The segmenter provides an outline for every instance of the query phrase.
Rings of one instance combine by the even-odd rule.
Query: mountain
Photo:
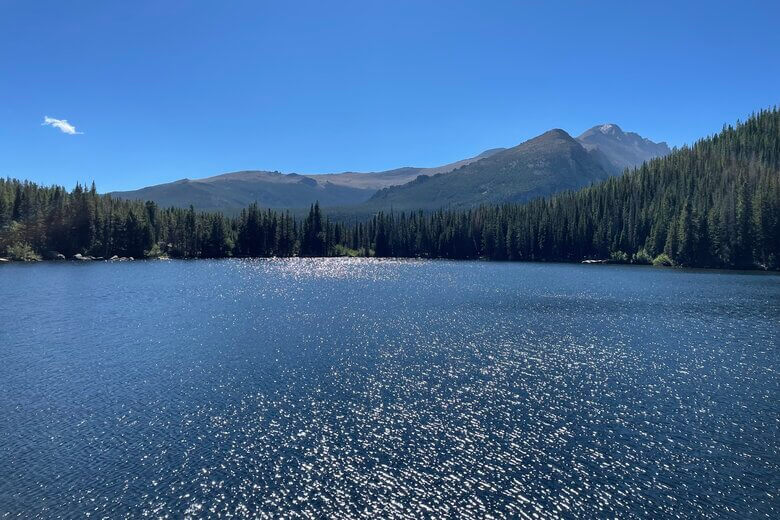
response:
[[[256,201],[261,207],[280,208],[297,208],[306,206],[318,200],[324,205],[355,204],[365,201],[374,193],[376,189],[356,187],[330,182],[320,183],[313,179],[303,175],[264,171],[240,171],[197,180],[185,179],[169,183],[152,186],[133,191],[109,193],[114,197],[131,200],[151,200],[163,207],[187,207],[191,205],[202,211],[222,211],[230,213],[238,211]]]
[[[657,157],[668,155],[671,151],[665,142],[656,143],[633,132],[624,132],[617,124],[604,124],[593,127],[576,138],[587,150],[599,150],[618,173],[627,168],[638,166],[644,162]]]
[[[504,148],[494,148],[485,151],[476,156],[437,167],[426,168],[406,167],[380,172],[346,172],[342,173],[310,175],[309,177],[324,186],[328,182],[338,185],[373,190],[372,194],[377,190],[392,186],[406,184],[421,175],[433,175],[450,172],[456,169],[505,150]]]
[[[463,160],[433,168],[407,167],[378,172],[351,172],[305,175],[267,171],[239,171],[196,180],[185,179],[131,191],[110,193],[113,197],[132,200],[151,200],[164,207],[187,207],[191,205],[200,210],[234,213],[254,202],[263,207],[279,209],[295,209],[306,208],[317,201],[332,214],[353,215],[357,213],[367,214],[384,209],[434,209],[445,206],[462,207],[483,203],[516,202],[569,189],[575,189],[620,173],[655,157],[666,155],[671,151],[665,143],[655,143],[632,132],[623,132],[616,124],[604,124],[592,128],[575,139],[561,129],[552,130],[512,148],[495,148]]]
[[[191,205],[200,210],[207,211],[213,210],[234,213],[256,201],[261,207],[278,208],[305,208],[317,201],[324,206],[347,206],[359,204],[368,200],[380,189],[409,182],[421,175],[434,175],[448,172],[488,157],[504,149],[496,148],[484,152],[476,156],[438,167],[428,168],[408,167],[379,172],[351,172],[310,175],[264,171],[239,171],[196,180],[185,179],[135,190],[109,193],[112,197],[130,200],[151,200],[163,207],[187,207]]]
[[[590,152],[563,130],[554,129],[512,148],[506,149],[447,173],[430,176],[421,176],[409,183],[380,190],[363,206],[367,209],[435,209],[441,207],[463,207],[486,203],[518,202],[564,190],[577,188],[608,178],[614,172],[603,166],[603,158],[597,150]]]
[[[519,202],[565,190],[576,189],[621,173],[627,168],[638,166],[650,159],[667,155],[671,151],[665,143],[655,143],[632,132],[623,132],[616,124],[604,124],[592,128],[575,139],[561,129],[552,130],[513,148],[505,149],[456,169],[446,175],[419,177],[410,183],[381,190],[362,206],[363,211],[425,209],[436,209],[442,207],[464,207],[487,203]]]

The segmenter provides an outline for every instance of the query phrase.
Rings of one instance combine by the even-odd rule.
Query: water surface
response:
[[[780,513],[780,377],[780,277],[772,275],[582,265],[344,259],[291,259],[16,265],[0,265],[0,518],[226,517],[478,517],[561,518],[584,517],[777,518]]]

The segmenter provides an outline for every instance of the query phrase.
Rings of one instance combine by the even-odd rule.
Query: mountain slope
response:
[[[191,205],[200,210],[208,211],[213,210],[234,213],[254,202],[263,207],[276,208],[305,208],[317,201],[324,206],[348,206],[364,202],[380,189],[409,182],[421,175],[430,175],[446,173],[504,150],[499,148],[486,151],[477,156],[438,167],[428,168],[409,167],[379,172],[348,172],[333,174],[303,175],[264,171],[244,171],[228,173],[203,179],[192,180],[188,179],[147,187],[138,190],[109,193],[114,197],[130,200],[151,200],[164,207],[187,207]]]
[[[622,172],[624,169],[640,165],[644,162],[657,157],[668,155],[671,151],[665,142],[656,143],[633,132],[624,132],[617,124],[604,124],[593,127],[576,138],[587,150],[599,150],[618,172]]]
[[[434,168],[405,167],[381,172],[349,172],[312,175],[286,174],[268,171],[240,171],[194,180],[187,179],[130,191],[110,193],[114,198],[151,200],[165,207],[187,207],[191,205],[200,210],[219,211],[234,213],[254,202],[263,207],[282,209],[306,208],[317,201],[332,214],[367,214],[382,209],[432,209],[444,206],[461,207],[487,202],[517,202],[567,189],[574,189],[622,172],[628,167],[638,166],[648,159],[669,154],[670,150],[665,143],[655,143],[632,132],[623,132],[616,124],[594,126],[574,140],[563,130],[553,130],[513,148],[495,148],[473,157]]]
[[[406,167],[380,172],[348,172],[333,174],[310,175],[309,177],[321,184],[329,182],[338,185],[376,190],[392,186],[404,184],[413,180],[420,175],[433,175],[450,172],[456,169],[493,155],[504,150],[504,148],[494,148],[483,152],[477,156],[444,165],[438,167],[424,168]]]
[[[113,197],[131,200],[151,200],[163,207],[186,207],[191,205],[200,210],[207,211],[214,210],[230,212],[236,212],[254,202],[264,207],[277,208],[296,208],[305,206],[319,200],[323,204],[357,204],[367,199],[374,193],[375,189],[357,188],[326,182],[321,184],[306,176],[263,171],[236,172],[199,180],[186,179],[127,192],[116,192],[110,193]]]
[[[410,183],[381,190],[363,206],[367,209],[434,209],[442,207],[465,207],[484,203],[507,202],[518,202],[568,189],[575,189],[606,178],[612,173],[603,167],[600,158],[586,150],[564,130],[554,129],[523,143],[462,167],[446,175],[422,176]]]

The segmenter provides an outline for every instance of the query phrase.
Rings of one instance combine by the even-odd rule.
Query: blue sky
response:
[[[305,173],[382,170],[405,165],[431,166],[450,162],[495,146],[511,146],[556,126],[576,135],[595,124],[613,122],[655,140],[680,145],[720,129],[723,125],[780,102],[780,2],[558,2],[412,1],[298,2],[54,1],[0,0],[0,175],[66,185],[95,180],[100,191],[136,188],[186,177],[196,178],[245,168]],[[68,121],[79,135],[43,123],[45,117]]]

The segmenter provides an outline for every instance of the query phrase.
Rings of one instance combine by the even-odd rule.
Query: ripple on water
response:
[[[0,479],[0,511],[7,517],[201,517],[208,516],[334,518],[504,517],[519,518],[618,517],[772,518],[778,514],[778,353],[779,277],[557,265],[334,259],[263,260],[96,265],[89,278],[69,265],[22,271],[0,284],[0,313],[21,319],[0,329],[0,376],[8,390],[0,398],[0,464],[7,469]],[[69,290],[41,292],[76,283],[81,295],[79,309],[67,305]],[[106,300],[106,287],[122,288]]]

